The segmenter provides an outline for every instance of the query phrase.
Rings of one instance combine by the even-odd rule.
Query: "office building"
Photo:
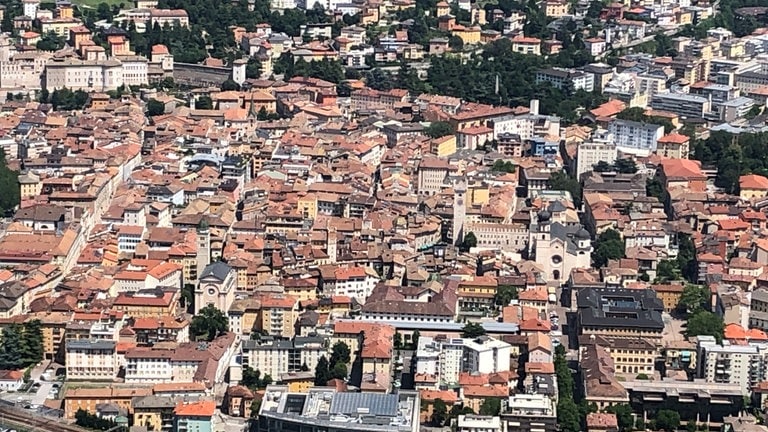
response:
[[[395,394],[363,392],[357,393],[338,392],[333,388],[312,388],[306,393],[290,393],[287,386],[267,386],[258,415],[256,432],[268,432],[284,430],[300,430],[304,432],[317,432],[334,430],[377,432],[417,432],[420,427],[419,419],[420,405],[419,392],[401,391]]]
[[[636,290],[601,288],[588,288],[580,290],[577,297],[579,334],[588,335],[593,334],[599,336],[633,338],[644,337],[655,341],[661,339],[664,326],[661,313],[664,309],[664,305],[653,290]]]

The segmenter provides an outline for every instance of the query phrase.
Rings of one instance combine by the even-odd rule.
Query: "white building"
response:
[[[123,71],[123,83],[128,86],[140,86],[148,84],[148,61],[145,57],[139,56],[120,56],[118,60],[122,63]]]
[[[651,108],[658,110],[672,112],[682,117],[698,119],[703,118],[705,114],[711,112],[711,100],[705,97],[687,94],[673,93],[656,93],[651,101]]]
[[[115,90],[124,84],[123,69],[121,62],[117,60],[110,60],[98,61],[70,59],[60,59],[56,58],[47,62],[45,73],[45,87],[50,91],[65,88],[72,90],[99,91],[106,91]]]
[[[644,123],[627,120],[614,120],[608,126],[608,130],[613,136],[618,150],[622,152],[639,156],[647,156],[656,150],[658,141],[664,134],[664,126],[648,123]]]
[[[723,341],[722,345],[717,344],[713,336],[698,336],[698,376],[709,382],[720,383],[729,383],[740,384],[743,396],[749,396],[753,386],[765,380],[768,376],[768,345],[752,343],[745,345],[732,345],[727,341]]]
[[[455,338],[451,339],[437,339],[425,336],[420,338],[416,354],[416,373],[437,376],[440,382],[446,384],[452,384],[457,383],[462,372],[490,374],[510,370],[510,363],[511,345],[503,341],[487,337],[472,339]]]
[[[199,313],[201,309],[208,305],[214,306],[226,314],[234,301],[234,297],[237,281],[237,272],[231,267],[222,261],[217,261],[206,266],[199,276],[199,283],[195,291],[195,313]]]
[[[20,389],[24,382],[23,377],[25,373],[21,370],[0,370],[0,391],[10,391],[8,392],[16,391]]]
[[[605,130],[597,130],[589,141],[586,141],[578,145],[577,152],[577,156],[576,179],[581,178],[581,175],[587,172],[592,172],[593,166],[601,162],[605,162],[609,164],[614,164],[618,156],[617,148],[612,134]]]
[[[457,430],[459,432],[502,432],[501,420],[499,416],[495,416],[461,415],[458,416]]]
[[[325,346],[323,338],[315,337],[297,337],[292,340],[271,340],[267,341],[247,340],[242,340],[242,364],[250,367],[255,370],[259,370],[263,376],[267,374],[276,379],[283,374],[302,371],[306,367],[309,371],[314,371],[320,358],[324,355],[328,356],[328,351]]]
[[[584,90],[590,93],[594,88],[594,76],[589,73],[573,69],[553,68],[539,70],[536,75],[536,83],[549,83],[554,87],[560,89],[566,89],[570,86],[572,90]]]
[[[37,12],[39,8],[40,4],[40,0],[23,0],[23,12],[24,16],[34,19],[37,18]],[[7,10],[6,13],[10,13]]]
[[[66,341],[65,356],[66,373],[67,379],[74,380],[86,380],[90,381],[101,380],[114,380],[119,369],[117,359],[116,346],[117,342],[113,340],[99,339],[81,339],[79,340],[71,339]]]

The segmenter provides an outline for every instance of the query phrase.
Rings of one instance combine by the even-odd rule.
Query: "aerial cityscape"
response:
[[[673,431],[768,432],[768,187],[768,0],[1,0],[0,11],[0,432],[582,432]]]

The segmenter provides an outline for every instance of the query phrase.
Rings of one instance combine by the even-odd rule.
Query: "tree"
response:
[[[680,415],[677,411],[669,410],[658,410],[655,421],[656,428],[659,429],[670,432],[675,432],[680,425]]]
[[[400,332],[396,332],[394,335],[393,340],[393,344],[395,349],[398,349],[402,348],[403,342],[402,334]]]
[[[246,79],[257,79],[261,77],[262,70],[262,66],[260,61],[256,58],[250,57],[247,62],[246,67]]]
[[[620,173],[633,174],[637,173],[638,169],[636,164],[634,160],[626,158],[622,158],[624,159],[619,159],[615,162],[614,166],[616,170]]]
[[[82,409],[78,409],[75,415],[76,423],[79,426],[89,429],[102,430],[106,430],[111,429],[115,427],[115,423],[113,421],[101,418]]]
[[[350,349],[346,343],[340,341],[335,343],[332,347],[332,352],[330,360],[330,364],[334,365],[340,362],[346,364],[350,363],[351,359],[351,354]]]
[[[655,177],[653,177],[646,180],[646,195],[650,197],[655,197],[661,201],[664,193],[664,189],[663,185],[659,179]]]
[[[394,82],[391,75],[379,68],[374,68],[366,74],[365,79],[366,85],[372,89],[385,91],[390,90],[394,87]]]
[[[197,315],[193,317],[190,327],[190,331],[194,337],[199,339],[201,337],[207,341],[211,341],[226,331],[228,327],[228,321],[224,313],[210,303],[201,309]]]
[[[262,106],[257,113],[257,120],[261,121],[265,121],[268,120],[269,116],[265,106]]]
[[[656,280],[662,283],[666,283],[670,281],[678,279],[678,270],[675,261],[667,260],[662,260],[657,264],[656,275]]]
[[[580,423],[578,407],[573,400],[572,397],[566,397],[559,400],[557,407],[557,420],[560,427],[559,430],[566,432],[581,432],[581,423]]]
[[[195,108],[199,110],[209,110],[213,109],[213,103],[212,99],[208,96],[201,96],[196,99],[195,106]]]
[[[595,243],[595,251],[593,254],[593,260],[595,268],[600,268],[607,265],[608,261],[623,258],[625,251],[624,243],[619,232],[613,229],[608,229],[599,235]]]
[[[442,427],[447,419],[447,405],[442,399],[438,398],[433,401],[431,421],[434,426],[438,427]]]
[[[463,49],[464,43],[463,39],[461,37],[457,36],[451,36],[449,39],[449,45],[452,51],[460,51]]]
[[[22,325],[14,323],[2,329],[2,338],[0,341],[0,358],[0,369],[15,370],[22,369],[24,366],[22,347],[23,329]]]
[[[616,404],[618,405],[613,405],[605,409],[606,412],[615,414],[617,418],[618,427],[622,432],[632,430],[634,425],[633,412],[632,408],[627,404]]]
[[[518,290],[516,286],[510,285],[499,285],[495,294],[494,299],[495,304],[501,306],[506,306],[510,304],[511,300],[517,299],[518,295]]]
[[[690,315],[687,322],[686,337],[706,335],[714,336],[718,343],[722,342],[724,329],[724,323],[722,317],[712,312],[702,310]]]
[[[708,310],[711,296],[708,289],[701,285],[688,284],[685,287],[680,297],[678,308],[689,313],[695,313],[702,310]]]
[[[246,387],[251,388],[258,388],[261,382],[261,373],[259,370],[255,370],[246,364],[243,368],[241,384]]]
[[[165,110],[165,104],[155,99],[150,99],[147,103],[147,115],[152,117],[164,114]]]
[[[65,47],[65,42],[64,38],[60,36],[56,33],[52,31],[50,31],[43,35],[37,43],[36,46],[37,49],[43,51],[57,51]]]
[[[597,164],[593,165],[593,171],[601,173],[608,172],[610,172],[614,170],[614,165],[611,164],[605,161],[599,161]]]
[[[581,186],[578,180],[567,175],[563,171],[558,171],[551,174],[549,181],[549,185],[552,190],[568,191],[571,195],[575,206],[580,208],[582,195]]]
[[[424,131],[425,135],[431,138],[438,138],[454,134],[455,132],[454,127],[450,123],[446,122],[439,121],[437,122],[432,122]]]
[[[491,416],[497,416],[501,411],[501,399],[493,397],[485,399],[480,407],[479,412],[480,415]]]
[[[332,378],[331,374],[330,367],[328,360],[325,356],[321,356],[316,366],[315,373],[315,386],[325,386]]]
[[[103,2],[98,4],[96,12],[97,18],[100,20],[105,20],[111,22],[113,18],[112,11],[108,3]]]
[[[7,215],[15,210],[20,203],[20,189],[18,180],[19,172],[10,169],[7,165],[4,150],[0,148],[0,209]]]
[[[418,330],[414,330],[411,336],[411,345],[412,349],[417,349],[420,336],[420,332]]]
[[[492,171],[496,172],[515,173],[515,164],[511,161],[505,161],[501,159],[497,159],[494,163],[492,167]]]
[[[477,239],[474,233],[470,232],[465,235],[460,249],[465,250],[463,251],[468,251],[472,248],[477,247]]]
[[[470,339],[485,335],[486,331],[482,325],[478,323],[470,322],[463,327],[462,332],[462,338],[470,338]]]
[[[347,378],[348,370],[346,364],[342,362],[337,362],[339,363],[335,363],[331,371],[331,377],[334,379],[340,379],[344,380]]]
[[[640,373],[634,378],[637,380],[649,380],[649,376],[648,375],[644,373]]]
[[[239,91],[240,89],[240,85],[232,79],[228,79],[222,83],[221,88],[222,91]]]

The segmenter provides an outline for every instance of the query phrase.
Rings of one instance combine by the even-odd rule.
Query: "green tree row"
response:
[[[33,320],[22,324],[11,324],[3,329],[0,339],[0,369],[11,370],[16,370],[23,369],[36,364],[43,359],[43,335],[40,320]]]

